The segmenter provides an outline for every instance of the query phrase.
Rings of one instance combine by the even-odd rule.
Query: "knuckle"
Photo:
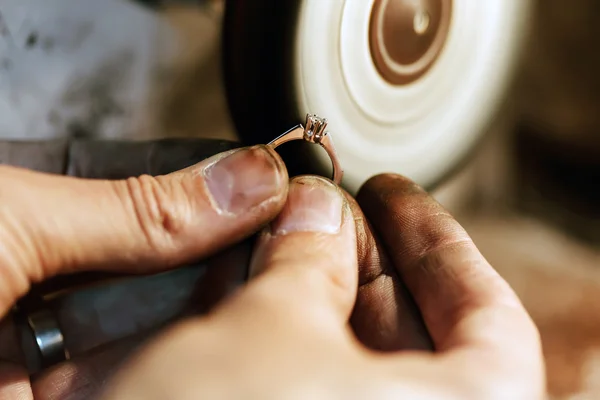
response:
[[[4,314],[6,306],[11,304],[16,299],[20,297],[28,291],[30,278],[40,280],[42,275],[42,267],[38,261],[36,252],[21,233],[18,229],[11,228],[11,224],[6,224],[6,221],[0,221],[0,316]],[[41,268],[36,268],[39,264]]]
[[[186,217],[184,196],[177,192],[182,190],[177,184],[173,185],[168,181],[147,175],[134,178],[129,178],[126,182],[128,194],[132,204],[137,226],[144,236],[149,246],[161,254],[173,247],[185,226]]]

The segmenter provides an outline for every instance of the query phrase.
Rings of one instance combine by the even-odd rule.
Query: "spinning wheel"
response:
[[[242,139],[249,143],[265,143],[303,119],[305,113],[316,113],[327,118],[345,173],[343,185],[354,192],[368,177],[381,172],[401,172],[429,189],[442,179],[464,158],[483,134],[499,106],[511,77],[528,10],[528,1],[518,0],[255,0],[250,1],[228,0],[226,10],[224,40],[226,81],[231,111]],[[318,152],[312,158],[324,164],[330,163],[326,155]]]

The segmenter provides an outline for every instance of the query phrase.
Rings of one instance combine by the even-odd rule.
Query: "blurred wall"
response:
[[[190,7],[169,4],[158,12],[135,2],[124,0],[0,0],[0,136],[16,138],[71,136],[147,138],[151,137],[203,135],[208,136],[232,136],[224,99],[220,85],[219,46],[221,2],[206,2]]]

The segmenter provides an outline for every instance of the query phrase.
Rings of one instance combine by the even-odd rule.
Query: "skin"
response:
[[[532,400],[544,398],[544,370],[538,332],[513,291],[485,260],[461,226],[423,190],[404,177],[387,174],[374,177],[365,184],[355,200],[323,178],[300,176],[289,181],[283,162],[274,152],[263,147],[238,151],[238,160],[230,169],[234,175],[260,170],[269,185],[243,189],[236,181],[224,188],[212,188],[206,171],[221,160],[230,159],[233,153],[221,154],[188,169],[160,177],[141,177],[123,181],[94,181],[41,174],[10,167],[0,167],[0,310],[4,315],[32,284],[59,274],[86,271],[145,273],[162,271],[190,261],[218,254],[226,261],[248,253],[248,245],[230,247],[256,232],[261,231],[250,255],[250,281],[230,296],[212,297],[208,314],[187,317],[148,339],[141,335],[103,345],[30,378],[24,368],[13,337],[5,333],[0,358],[9,360],[0,364],[0,399],[46,399],[67,398],[140,399],[245,398],[270,399],[483,399]],[[226,262],[209,268],[214,285],[230,272]],[[258,203],[247,202],[261,188]],[[219,183],[229,179],[219,172]]]

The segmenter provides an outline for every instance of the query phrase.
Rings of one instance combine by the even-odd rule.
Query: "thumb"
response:
[[[281,213],[263,233],[258,241],[251,264],[251,274],[256,278],[229,304],[237,311],[241,307],[249,311],[241,313],[232,312],[238,319],[240,314],[250,316],[253,325],[270,327],[275,330],[274,324],[282,323],[282,330],[298,323],[306,333],[306,326],[315,323],[320,331],[325,325],[334,329],[346,326],[356,297],[358,269],[357,264],[355,227],[353,218],[342,190],[324,179],[315,177],[300,177],[291,181],[287,203]],[[255,320],[265,317],[264,325]],[[221,311],[226,311],[226,304]]]
[[[283,205],[287,192],[287,173],[281,160],[274,151],[263,145],[222,153],[184,170],[160,177],[143,176],[120,181],[90,180],[44,174],[0,165],[0,315],[4,314],[14,301],[27,291],[31,282],[38,282],[56,274],[87,270],[140,272],[141,267],[146,272],[179,264],[207,255],[247,236],[274,217]]]

